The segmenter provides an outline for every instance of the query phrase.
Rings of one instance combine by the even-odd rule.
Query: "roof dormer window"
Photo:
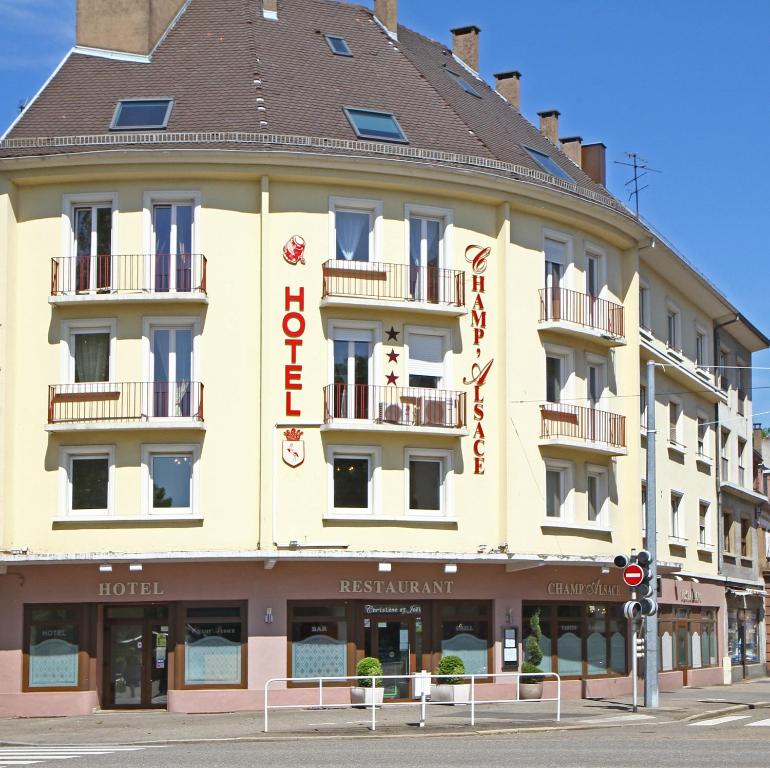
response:
[[[359,138],[389,141],[403,143],[408,143],[408,139],[399,124],[394,115],[390,113],[364,109],[344,107],[345,115]]]
[[[548,155],[544,153],[524,145],[523,148],[527,153],[540,167],[544,172],[550,175],[563,180],[574,183],[574,179],[568,174]]]
[[[333,54],[341,56],[350,57],[354,56],[345,38],[339,36],[329,35],[325,35],[326,41]]]
[[[174,102],[170,99],[123,99],[118,102],[110,128],[114,130],[135,130],[140,129],[149,130],[166,128]]]

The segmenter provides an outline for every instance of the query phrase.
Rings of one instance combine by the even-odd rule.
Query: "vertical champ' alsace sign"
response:
[[[486,307],[484,302],[486,271],[491,248],[470,244],[465,251],[465,259],[471,265],[472,275],[472,292],[473,302],[471,312],[471,324],[473,331],[473,344],[476,350],[477,361],[472,364],[469,376],[464,377],[463,384],[473,387],[473,420],[477,423],[473,435],[474,474],[483,475],[485,471],[485,434],[483,424],[485,415],[483,389],[494,360],[482,361],[483,353],[483,343],[487,322]]]

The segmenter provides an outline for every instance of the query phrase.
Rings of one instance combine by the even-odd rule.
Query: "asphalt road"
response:
[[[267,767],[294,768],[339,768],[371,764],[403,767],[438,768],[535,765],[539,768],[721,768],[734,765],[744,768],[768,768],[770,764],[770,709],[749,711],[700,723],[659,723],[649,720],[613,728],[529,733],[496,736],[382,737],[371,735],[349,739],[330,738],[272,742],[219,741],[189,744],[175,744],[95,754],[110,747],[81,747],[68,747],[72,754],[59,754],[56,747],[0,749],[0,767],[13,765],[68,766],[75,768],[249,768]]]

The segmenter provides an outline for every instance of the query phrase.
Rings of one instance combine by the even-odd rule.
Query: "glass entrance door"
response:
[[[169,631],[167,606],[109,606],[105,610],[105,708],[140,708],[165,707],[167,702],[167,654]]]
[[[372,656],[379,659],[382,665],[384,675],[406,675],[413,674],[421,662],[422,622],[419,615],[399,616],[373,614],[364,618],[365,636],[365,651],[367,656]],[[411,681],[407,679],[386,680],[384,682],[384,698],[388,700],[409,699],[412,695]]]
[[[189,327],[171,327],[152,329],[151,345],[153,376],[153,417],[191,417],[195,407],[191,382],[193,363],[193,330]]]

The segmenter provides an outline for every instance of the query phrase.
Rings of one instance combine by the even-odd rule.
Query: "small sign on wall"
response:
[[[503,664],[518,664],[518,647],[515,627],[503,627]]]

